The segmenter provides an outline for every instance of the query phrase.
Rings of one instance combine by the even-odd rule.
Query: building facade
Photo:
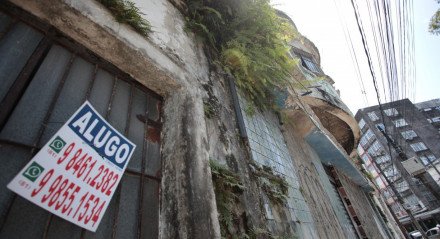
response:
[[[292,80],[310,83],[310,87],[282,89],[277,100],[279,111],[257,110],[251,114],[245,109],[251,103],[234,83],[234,77],[211,63],[194,34],[185,31],[184,2],[163,0],[133,1],[155,30],[146,38],[127,25],[118,23],[107,8],[96,1],[82,0],[48,0],[40,1],[12,0],[0,2],[0,159],[4,165],[0,168],[0,238],[217,238],[232,236],[243,238],[398,238],[401,232],[390,230],[371,197],[372,187],[350,157],[355,155],[360,133],[356,120],[340,98],[333,86],[333,80],[321,71],[319,52],[312,42],[301,35],[291,43],[291,54],[302,63],[292,74]],[[86,99],[117,130],[136,144],[137,148],[96,232],[87,231],[44,210],[6,189],[6,185],[64,123]]]
[[[356,115],[362,134],[358,148],[366,169],[369,173],[396,215],[405,224],[411,224],[403,207],[410,210],[420,221],[426,220],[425,229],[429,229],[438,220],[437,211],[439,207],[438,183],[435,165],[439,165],[440,139],[437,123],[438,111],[435,107],[438,100],[434,100],[418,104],[414,104],[407,99],[382,104],[382,110],[377,105],[359,110]],[[391,182],[404,201],[404,205],[400,205],[389,187]],[[397,154],[399,150],[405,154],[408,159],[404,159]],[[385,134],[391,139],[387,140],[379,128],[384,129]],[[393,147],[394,142],[399,149]],[[416,164],[407,164],[412,161]]]

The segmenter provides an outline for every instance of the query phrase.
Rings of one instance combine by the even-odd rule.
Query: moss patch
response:
[[[219,215],[219,219],[222,237],[227,238],[240,238],[233,235],[240,234],[234,223],[241,218],[238,209],[239,197],[245,189],[238,176],[226,167],[217,163],[216,161],[210,160],[210,165],[212,174],[212,178],[215,192],[216,196],[216,202]]]
[[[280,205],[284,204],[287,198],[289,185],[284,177],[274,174],[273,170],[269,167],[265,166],[260,166],[252,162],[250,165],[252,174],[257,178],[261,189],[271,201],[272,203]]]

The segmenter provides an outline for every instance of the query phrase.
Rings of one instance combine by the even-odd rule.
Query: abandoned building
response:
[[[204,50],[203,42],[197,40],[195,34],[185,29],[185,2],[164,0],[132,1],[154,30],[146,37],[131,26],[118,22],[102,1],[84,0],[9,0],[0,2],[0,159],[2,163],[0,170],[0,238],[278,238],[398,238],[403,236],[388,212],[374,196],[375,188],[361,172],[355,156],[360,133],[358,124],[333,85],[334,81],[321,70],[319,51],[313,43],[299,34],[290,43],[290,56],[299,62],[291,73],[292,81],[303,85],[285,87],[275,94],[277,110],[257,108],[236,83],[234,76],[219,67]],[[33,204],[5,188],[12,179],[86,100],[117,130],[138,146],[104,215],[96,232],[88,231]],[[295,27],[289,17],[278,11],[278,15]]]

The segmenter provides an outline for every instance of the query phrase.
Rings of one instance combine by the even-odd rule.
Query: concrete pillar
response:
[[[164,112],[165,120],[162,131],[163,135],[162,155],[163,169],[161,200],[159,227],[161,238],[220,238],[220,229],[217,217],[217,213],[209,163],[208,147],[204,115],[202,99],[200,94],[181,90],[165,98]]]

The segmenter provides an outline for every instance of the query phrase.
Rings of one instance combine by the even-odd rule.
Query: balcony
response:
[[[342,172],[360,186],[368,190],[372,190],[372,187],[352,161],[349,155],[354,155],[356,152],[357,143],[360,137],[360,130],[357,122],[348,108],[341,100],[338,91],[333,87],[334,82],[331,78],[323,73],[320,67],[320,57],[319,52],[312,42],[302,36],[300,36],[290,44],[292,48],[292,56],[298,59],[300,63],[291,73],[292,78],[289,86],[276,92],[277,97],[275,103],[281,112],[283,120],[289,123],[301,125],[296,129],[305,138],[308,143],[317,153],[323,164],[332,165]]]

